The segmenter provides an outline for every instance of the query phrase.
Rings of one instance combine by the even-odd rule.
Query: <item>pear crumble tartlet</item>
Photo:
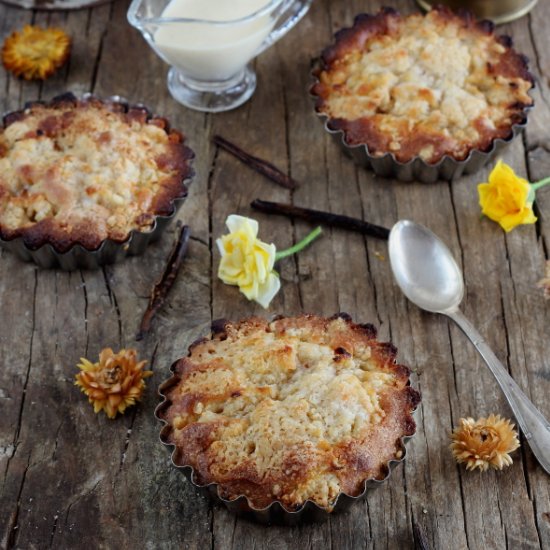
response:
[[[376,159],[389,154],[400,165],[418,159],[429,165],[437,164],[445,157],[461,163],[475,151],[489,153],[497,139],[512,139],[515,125],[526,123],[526,109],[534,103],[528,92],[533,86],[533,78],[528,70],[526,58],[514,51],[510,37],[494,35],[494,25],[488,21],[478,21],[468,12],[455,13],[441,5],[424,15],[419,13],[405,16],[390,8],[385,8],[374,15],[362,14],[356,17],[353,27],[341,30],[335,36],[335,43],[322,52],[319,68],[315,73],[317,80],[312,89],[317,113],[327,118],[327,130],[341,132],[344,145],[351,147],[366,146],[369,157]]]
[[[126,242],[132,231],[148,232],[155,225],[156,216],[170,216],[174,211],[174,200],[187,196],[186,180],[192,176],[190,164],[193,154],[184,144],[184,136],[170,127],[165,119],[151,115],[144,106],[130,106],[120,101],[103,101],[93,97],[78,99],[71,94],[64,94],[47,103],[31,103],[25,109],[6,115],[0,133],[0,238],[7,242],[21,237],[25,246],[33,251],[48,243],[56,252],[64,253],[77,244],[93,252],[107,239],[120,243]]]
[[[385,479],[389,473],[389,463],[404,458],[403,438],[414,435],[416,427],[412,415],[420,400],[419,393],[409,386],[409,369],[395,362],[396,350],[391,344],[377,342],[373,326],[355,324],[345,313],[329,318],[306,315],[268,321],[254,317],[235,323],[222,321],[214,324],[212,335],[191,345],[188,356],[177,361],[172,368],[175,375],[160,388],[165,400],[157,409],[157,417],[166,423],[160,436],[163,442],[174,447],[172,459],[176,466],[193,468],[192,481],[199,486],[217,484],[217,497],[227,502],[245,496],[250,510],[262,510],[277,502],[288,512],[297,512],[310,501],[329,513],[341,494],[356,497],[365,492],[365,481]]]

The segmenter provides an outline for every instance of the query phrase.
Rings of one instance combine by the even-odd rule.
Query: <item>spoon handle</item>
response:
[[[455,321],[472,342],[483,358],[502,389],[522,431],[534,454],[543,468],[550,474],[550,424],[524,393],[508,373],[481,335],[460,310],[445,313]]]

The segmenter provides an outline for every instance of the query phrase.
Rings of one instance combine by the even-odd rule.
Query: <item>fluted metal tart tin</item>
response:
[[[316,112],[317,116],[323,121],[325,129],[334,139],[348,156],[352,158],[357,164],[373,171],[376,175],[405,182],[413,182],[432,183],[439,180],[446,181],[453,181],[465,175],[475,173],[501,153],[517,135],[521,133],[527,124],[527,110],[533,106],[524,109],[524,121],[512,126],[510,135],[505,139],[497,139],[493,140],[490,150],[484,151],[473,149],[464,160],[457,160],[449,156],[445,156],[435,164],[429,164],[419,157],[414,158],[406,163],[401,162],[396,159],[393,153],[387,153],[382,156],[370,155],[367,144],[350,145],[346,142],[343,130],[334,130],[329,127],[330,118],[325,114]]]
[[[161,215],[155,216],[152,227],[147,231],[132,230],[127,239],[121,242],[106,238],[97,249],[93,250],[88,249],[79,244],[75,244],[67,252],[59,252],[50,244],[45,244],[36,249],[31,248],[25,244],[23,236],[8,240],[0,238],[0,247],[8,250],[24,261],[36,263],[41,268],[58,268],[65,271],[71,271],[79,269],[94,270],[104,265],[116,263],[131,255],[139,255],[144,253],[148,245],[158,239],[174,218],[187,196],[187,190],[184,195],[172,200],[173,213],[165,216]],[[146,110],[148,117],[153,117],[152,112],[143,104],[131,104],[123,97],[116,95],[100,100],[106,103],[111,103],[121,105],[127,110],[131,108],[137,108]],[[11,115],[20,110],[4,113],[2,119],[3,123]],[[92,94],[88,93],[81,96],[82,100],[97,98]],[[191,168],[190,174],[183,182],[185,186],[195,174]],[[25,104],[22,110],[41,102],[32,101]]]
[[[287,510],[279,501],[275,501],[268,506],[260,509],[253,506],[245,495],[233,500],[227,500],[220,496],[218,490],[218,485],[214,483],[202,486],[194,482],[194,469],[190,466],[180,466],[174,463],[172,452],[171,462],[173,466],[178,469],[197,490],[201,494],[216,502],[222,503],[229,511],[243,517],[251,519],[259,523],[293,526],[302,523],[322,523],[335,514],[346,510],[356,501],[365,499],[369,490],[379,487],[389,479],[391,472],[399,463],[403,462],[406,456],[406,444],[413,436],[402,437],[403,458],[397,460],[393,460],[388,463],[388,473],[385,478],[381,480],[372,479],[364,481],[364,490],[357,496],[351,496],[343,492],[338,495],[331,511],[321,507],[311,500],[307,500],[298,510],[292,511]],[[174,446],[163,441],[161,432],[160,441],[169,448]]]
[[[37,249],[33,250],[26,245],[21,237],[11,240],[0,239],[0,246],[12,252],[24,261],[36,263],[40,268],[59,268],[65,271],[73,271],[79,269],[91,270],[100,268],[101,266],[118,262],[130,255],[139,255],[144,253],[149,243],[153,242],[159,238],[161,234],[175,216],[185,198],[173,200],[174,210],[170,216],[157,216],[150,231],[146,232],[132,231],[126,241],[121,242],[105,239],[97,250],[89,250],[78,244],[74,245],[68,251],[63,253],[56,251],[52,245],[46,244]]]
[[[219,485],[215,483],[201,485],[196,482],[194,468],[188,465],[179,465],[175,461],[176,446],[165,439],[171,426],[159,415],[171,403],[164,393],[179,381],[174,372],[177,361],[169,368],[173,375],[158,387],[158,395],[162,400],[155,410],[155,416],[163,425],[159,437],[160,441],[170,452],[170,457],[173,467],[180,471],[199,493],[214,501],[222,504],[231,512],[262,524],[294,525],[305,523],[323,522],[335,514],[346,510],[355,502],[366,498],[369,490],[379,487],[388,480],[393,469],[406,459],[406,444],[415,434],[400,438],[402,457],[390,460],[387,464],[387,475],[382,479],[368,479],[363,482],[363,489],[356,497],[343,492],[339,493],[330,510],[320,506],[313,501],[308,499],[297,510],[289,510],[278,501],[274,501],[265,508],[258,508],[252,505],[249,499],[244,494],[232,500],[224,499],[219,492]],[[416,408],[411,414],[416,417]]]

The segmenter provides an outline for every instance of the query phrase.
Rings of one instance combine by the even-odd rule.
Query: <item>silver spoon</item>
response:
[[[467,320],[459,309],[464,293],[464,283],[460,269],[446,245],[432,232],[422,225],[406,220],[396,223],[389,234],[389,253],[391,266],[397,283],[407,298],[424,310],[444,314],[453,319],[470,339],[483,358],[502,389],[520,427],[534,454],[546,472],[550,474],[550,424],[533,404],[511,377],[474,326]]]

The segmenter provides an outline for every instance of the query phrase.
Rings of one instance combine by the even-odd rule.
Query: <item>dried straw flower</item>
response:
[[[44,80],[50,76],[68,60],[70,54],[71,40],[63,30],[56,28],[48,28],[44,29],[36,26],[27,25],[20,31],[15,31],[5,40],[1,53],[4,66],[16,76],[29,80],[37,79]]]
[[[76,376],[76,384],[88,396],[89,402],[93,404],[95,414],[103,409],[109,418],[114,418],[117,413],[123,413],[127,407],[134,405],[141,398],[145,385],[144,379],[152,375],[152,371],[146,371],[142,370],[147,361],[138,362],[136,350],[130,349],[123,349],[115,355],[109,347],[100,352],[98,363],[93,363],[82,357],[78,366],[81,370]]]
[[[509,420],[502,418],[498,415],[491,415],[487,418],[481,418],[476,421],[472,418],[461,418],[459,427],[454,430],[451,436],[452,440],[450,447],[457,462],[466,464],[466,470],[478,469],[485,471],[490,467],[501,470],[504,466],[510,465],[513,461],[509,454],[519,447],[517,433]]]
[[[545,273],[545,277],[538,282],[537,285],[538,286],[543,289],[544,296],[546,299],[550,299],[550,261],[546,261]]]

